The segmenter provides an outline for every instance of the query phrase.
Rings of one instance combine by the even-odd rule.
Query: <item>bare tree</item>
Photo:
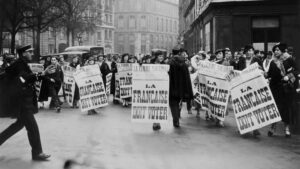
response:
[[[11,53],[15,53],[15,39],[16,35],[20,30],[24,28],[24,22],[25,16],[24,14],[26,9],[24,3],[26,2],[22,0],[16,0],[4,1],[4,0],[1,2],[0,9],[2,12],[3,16],[5,16],[4,20],[2,20],[4,25],[3,26],[11,35]]]
[[[26,0],[26,10],[27,8],[26,14],[26,18],[25,22],[28,27],[28,28],[32,29],[33,33],[33,38],[35,49],[35,55],[37,58],[40,54],[40,49],[41,33],[48,31],[49,27],[59,20],[63,15],[62,11],[60,9],[62,4],[62,0]]]
[[[3,48],[3,41],[5,38],[3,35],[5,18],[6,18],[5,15],[5,13],[3,9],[4,4],[4,0],[0,0],[0,8],[1,6],[0,11],[0,54],[2,54]]]
[[[96,11],[96,5],[94,0],[61,0],[63,1],[62,10],[64,14],[64,16],[61,20],[61,22],[63,26],[66,30],[67,38],[67,44],[69,47],[70,43],[70,34],[71,36],[72,46],[74,46],[75,37],[78,35],[83,33],[84,32],[88,32],[86,33],[92,32],[96,29],[97,16],[99,16]]]

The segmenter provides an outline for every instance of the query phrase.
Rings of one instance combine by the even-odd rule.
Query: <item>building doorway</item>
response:
[[[279,17],[255,17],[253,18],[252,19],[252,41],[253,45],[256,50],[265,51],[263,52],[271,51],[273,46],[277,43],[280,42],[281,36],[280,32],[280,28]]]

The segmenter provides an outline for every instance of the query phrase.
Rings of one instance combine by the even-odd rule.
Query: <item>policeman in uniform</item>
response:
[[[38,112],[37,102],[37,98],[35,92],[34,83],[37,81],[42,79],[45,72],[42,72],[38,74],[33,73],[30,69],[28,63],[32,60],[33,50],[30,45],[18,49],[19,59],[10,66],[6,68],[5,72],[7,76],[11,79],[13,79],[17,82],[14,87],[14,91],[10,91],[12,96],[15,101],[13,107],[17,107],[16,115],[17,121],[11,125],[0,134],[0,146],[8,139],[19,131],[24,127],[26,128],[30,145],[32,149],[32,160],[37,161],[45,161],[51,156],[43,153],[38,126],[34,116],[34,114]]]

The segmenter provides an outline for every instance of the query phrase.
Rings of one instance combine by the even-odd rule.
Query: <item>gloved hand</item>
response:
[[[288,81],[289,79],[288,75],[287,77],[286,75],[283,79],[284,81]]]

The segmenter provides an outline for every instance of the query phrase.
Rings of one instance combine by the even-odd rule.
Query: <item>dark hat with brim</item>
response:
[[[280,43],[282,42],[278,43],[277,44],[273,46],[272,51],[275,52],[275,49],[278,47],[281,52],[286,52],[287,48],[287,44],[285,43]]]
[[[225,51],[222,49],[217,49],[215,52],[216,56],[218,53]]]
[[[244,55],[246,53],[251,49],[255,50],[253,46],[249,44],[250,45],[246,45],[244,48]]]
[[[226,47],[225,49],[224,47],[224,52],[227,51],[231,51],[230,48]]]

